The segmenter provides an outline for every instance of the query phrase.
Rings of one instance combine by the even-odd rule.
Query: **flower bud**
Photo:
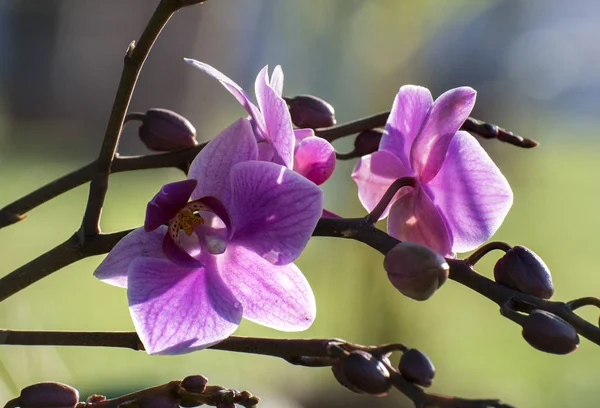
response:
[[[170,396],[150,396],[148,397],[143,397],[138,400],[138,408],[179,408],[179,404],[177,400]]]
[[[31,385],[21,390],[19,401],[19,407],[24,408],[73,408],[79,403],[79,392],[74,388],[65,384],[54,382],[43,382]]]
[[[449,274],[449,266],[445,259],[439,254],[425,246],[411,242],[401,242],[389,251],[384,258],[384,268],[387,272],[389,280],[402,294],[416,300],[422,301],[427,299],[432,296],[435,291],[444,284]]]
[[[208,380],[207,378],[201,375],[192,375],[184,378],[181,384],[187,391],[195,393],[201,393],[205,391]]]
[[[494,275],[496,282],[521,292],[545,299],[549,299],[553,295],[554,289],[550,272],[548,268],[540,257],[526,247],[520,246],[515,246],[506,253],[503,257],[499,259],[494,268]]]
[[[354,151],[357,156],[364,156],[375,152],[379,149],[379,145],[383,134],[383,130],[378,128],[374,128],[360,132],[356,138],[354,142]]]
[[[366,393],[376,395],[385,395],[390,388],[391,384],[389,372],[381,361],[369,353],[361,350],[356,350],[351,352],[346,356],[333,362],[332,368],[335,378],[344,386],[354,392],[361,393]]]
[[[332,126],[336,124],[334,108],[328,103],[322,99],[311,95],[301,95],[287,100],[291,118],[294,125],[300,128],[309,128],[313,129]]]
[[[428,387],[432,384],[435,373],[435,367],[429,358],[422,352],[416,349],[409,349],[403,353],[399,363],[399,370],[403,377],[409,381],[424,387]]]
[[[522,323],[522,335],[527,342],[533,347],[541,351],[554,354],[567,354],[578,349],[579,337],[575,329],[568,323],[561,318],[551,313],[541,310],[534,310],[531,314],[526,317]]]
[[[143,117],[142,122],[143,122],[138,131],[138,135],[147,148],[154,151],[169,151],[192,147],[197,145],[195,128],[186,118],[170,110],[156,108],[148,110]]]

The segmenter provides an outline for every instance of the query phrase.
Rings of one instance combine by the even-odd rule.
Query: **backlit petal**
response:
[[[264,67],[257,76],[255,84],[257,101],[265,121],[268,138],[271,142],[276,152],[275,162],[284,165],[290,169],[293,164],[293,153],[295,142],[295,138],[289,110],[286,103],[268,83],[268,78],[267,67]]]
[[[193,59],[184,58],[184,61],[197,68],[216,79],[231,93],[251,116],[257,123],[258,128],[262,131],[265,131],[264,121],[259,110],[244,90],[235,82],[212,66]]]
[[[383,149],[374,153],[362,157],[357,163],[352,174],[352,178],[357,182],[359,198],[362,204],[367,211],[372,211],[383,196],[389,187],[396,179],[407,176],[413,176],[412,172],[404,166],[400,159],[392,153]],[[406,192],[409,188],[403,188],[397,194],[393,201]],[[385,212],[382,214],[381,219],[385,218],[388,214],[389,210],[389,205]]]
[[[127,287],[127,273],[129,266],[133,260],[140,257],[144,257],[166,259],[162,249],[163,239],[167,232],[167,226],[162,226],[150,232],[146,232],[143,228],[138,228],[131,232],[118,242],[117,244],[109,253],[94,272],[94,276],[104,282],[116,286],[123,287]]]
[[[411,85],[406,85],[401,87],[394,101],[380,144],[380,150],[386,150],[395,154],[403,163],[406,167],[410,167],[409,157],[412,144],[419,133],[425,121],[433,103],[432,95],[427,88]]]
[[[136,330],[147,352],[151,354],[181,354],[207,347],[220,341],[232,334],[238,326],[242,316],[242,306],[225,285],[216,270],[198,269],[180,267],[167,260],[143,258],[138,258],[130,265],[128,295],[130,310]]]
[[[388,233],[392,236],[402,241],[410,241],[425,245],[443,255],[448,256],[452,254],[451,239],[449,235],[443,219],[439,212],[423,188],[417,188],[400,197],[391,207],[388,220]]]
[[[282,96],[283,87],[284,81],[284,77],[282,69],[280,65],[277,65],[274,69],[271,77],[270,84],[271,86],[277,94],[277,95]]]
[[[232,191],[232,204],[230,211],[233,228],[232,242],[246,247],[276,265],[284,265],[290,263],[297,258],[305,247],[322,213],[323,205],[323,193],[316,185],[300,175],[282,166],[273,163],[253,161],[241,163],[233,167],[231,175]]]
[[[208,196],[218,197],[227,207],[230,199],[229,178],[230,169],[236,164],[245,161],[257,159],[257,143],[249,121],[244,118],[240,118],[208,143],[206,147],[200,151],[191,164],[188,174],[188,178],[197,180],[198,184],[192,195],[192,200]]]
[[[445,219],[453,239],[453,251],[458,252],[465,252],[474,249],[489,239],[498,229],[512,205],[513,195],[507,180],[475,138],[466,132],[460,130],[453,139],[442,167],[434,179],[427,185],[437,205]]]
[[[476,97],[476,91],[469,87],[461,87],[447,91],[436,99],[420,133],[414,141],[410,155],[411,166],[423,183],[428,183],[437,173],[442,165],[451,140],[467,118],[474,106]]]
[[[236,245],[230,245],[223,256],[218,257],[219,270],[223,280],[243,306],[244,318],[248,319],[265,326],[285,331],[298,331],[307,329],[312,323],[316,315],[316,309],[315,298],[308,282],[302,273],[293,263],[282,266],[273,265],[255,253]]]
[[[333,173],[336,163],[335,151],[332,145],[324,139],[315,136],[305,138],[297,145],[294,157],[294,171],[302,175],[318,185],[324,183]]]

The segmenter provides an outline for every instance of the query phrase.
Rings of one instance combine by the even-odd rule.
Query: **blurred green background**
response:
[[[540,141],[541,147],[527,151],[494,141],[482,142],[507,176],[515,192],[515,204],[495,239],[528,246],[542,256],[553,272],[557,300],[597,295],[598,197],[598,113],[600,109],[600,46],[598,42],[600,5],[592,0],[568,3],[557,0],[451,1],[342,0],[278,1],[213,0],[175,15],[147,61],[132,103],[132,111],[162,106],[182,113],[194,123],[202,140],[207,140],[244,113],[234,99],[215,81],[186,65],[181,58],[191,57],[214,65],[251,92],[255,75],[264,64],[281,64],[286,76],[285,95],[308,93],[323,97],[335,106],[339,123],[388,109],[398,88],[407,82],[427,86],[435,96],[452,87],[469,84],[479,91],[475,116]],[[404,298],[387,282],[380,254],[355,242],[316,237],[297,263],[311,282],[317,299],[318,317],[311,329],[294,337],[338,337],[365,344],[399,341],[428,353],[437,369],[433,392],[470,397],[498,397],[519,407],[593,407],[600,396],[596,378],[600,355],[596,346],[583,339],[579,351],[565,357],[535,352],[521,337],[519,327],[500,317],[493,303],[451,281],[429,301],[420,303]],[[97,153],[120,73],[123,54],[129,41],[138,37],[157,2],[149,0],[107,1],[77,0],[8,0],[0,3],[0,207],[44,184],[91,161]],[[72,384],[85,396],[92,393],[116,395],[196,373],[205,374],[215,384],[249,390],[263,398],[262,407],[310,407],[411,406],[397,392],[380,399],[352,394],[335,383],[328,369],[300,368],[272,358],[206,351],[175,357],[155,357],[127,350],[7,346],[0,348],[0,402],[13,398],[21,388],[37,381],[54,380]],[[103,257],[94,257],[72,265],[6,300],[0,307],[0,327],[20,329],[132,330],[124,291],[96,281],[91,274]],[[0,274],[6,274],[66,239],[79,225],[88,193],[84,185],[32,211],[24,222],[0,230]],[[183,178],[175,169],[112,175],[102,222],[104,232],[136,227],[142,223],[146,203],[164,183]],[[363,215],[350,174],[354,162],[340,162],[333,178],[324,185],[328,209],[347,216]],[[147,154],[132,126],[125,129],[119,151],[123,154]],[[244,321],[237,335],[288,336]],[[489,276],[496,254],[478,267]],[[338,151],[349,151],[352,139],[335,142]],[[584,310],[583,315],[595,321],[598,313]]]

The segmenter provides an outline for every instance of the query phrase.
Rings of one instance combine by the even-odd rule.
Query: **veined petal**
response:
[[[322,213],[323,205],[323,193],[315,184],[293,171],[274,163],[253,161],[241,163],[233,167],[231,174],[232,196],[232,204],[230,211],[233,228],[233,235],[230,242],[243,246],[255,252],[273,264],[280,265],[288,264],[297,258],[305,247]]]
[[[362,157],[357,163],[353,171],[352,176],[358,187],[358,192],[359,198],[364,208],[368,211],[372,211],[379,202],[389,187],[396,179],[407,176],[412,176],[413,174],[408,168],[404,166],[401,160],[391,152],[385,150],[381,150],[374,153]],[[399,191],[391,202],[393,202],[410,189],[404,188]],[[382,214],[381,219],[387,217],[390,205]]]
[[[167,232],[167,226],[161,226],[150,232],[146,232],[143,227],[135,229],[118,242],[116,246],[110,251],[94,272],[94,276],[105,283],[120,287],[127,287],[127,273],[129,266],[134,259],[142,257],[165,259],[162,248],[163,239]]]
[[[216,79],[232,94],[250,115],[255,120],[258,127],[262,132],[266,130],[262,115],[259,110],[244,90],[235,82],[212,66],[193,59],[184,58],[184,61],[197,68]]]
[[[319,185],[325,182],[333,174],[336,163],[335,151],[332,145],[323,138],[312,136],[304,139],[297,145],[294,156],[294,165],[293,170],[302,175],[316,184]]]
[[[414,141],[410,154],[411,167],[416,172],[423,183],[428,183],[437,173],[442,165],[452,139],[472,111],[476,97],[476,91],[469,87],[461,87],[447,91],[436,99],[420,133]]]
[[[413,85],[406,85],[401,87],[395,98],[380,144],[379,150],[386,150],[395,154],[407,168],[410,167],[409,157],[411,148],[414,141],[425,122],[433,103],[432,95],[427,88]]]
[[[227,208],[229,204],[231,194],[229,186],[229,174],[232,167],[237,163],[257,159],[258,151],[256,140],[249,121],[244,118],[240,118],[208,143],[206,147],[200,151],[191,164],[188,174],[188,178],[197,180],[198,184],[192,195],[192,200],[208,196],[214,196],[221,200]]]
[[[283,87],[284,81],[284,77],[282,69],[280,65],[277,65],[274,69],[271,78],[270,82],[270,86],[271,86],[278,96],[282,96]]]
[[[289,110],[286,103],[268,83],[267,65],[258,74],[255,84],[257,100],[265,122],[268,138],[271,142],[276,152],[275,162],[284,165],[290,169],[293,164],[293,154],[295,142],[295,138]]]
[[[147,205],[144,229],[147,231],[152,231],[172,219],[187,203],[192,193],[196,187],[197,181],[193,179],[189,179],[181,181],[165,184]]]
[[[292,263],[280,267],[272,264],[253,252],[237,245],[230,245],[224,255],[217,258],[220,273],[223,280],[243,306],[243,313],[245,318],[265,326],[285,331],[299,331],[307,329],[312,323],[316,315],[316,309],[315,298],[308,282],[300,270]]]
[[[423,188],[419,187],[410,191],[398,199],[391,207],[388,220],[388,234],[402,241],[410,241],[425,245],[443,255],[448,256],[452,254],[452,246],[451,239],[443,219],[439,212]]]
[[[181,354],[204,348],[221,341],[236,330],[243,314],[241,305],[222,281],[213,264],[212,270],[205,268],[194,269],[177,266],[167,260],[143,258],[137,258],[129,268],[129,280],[128,295],[130,310],[136,330],[148,354]]]
[[[449,147],[444,163],[436,176],[427,186],[433,197],[435,202],[445,219],[453,239],[453,251],[458,252],[464,252],[472,250],[486,241],[497,231],[511,207],[513,199],[512,191],[507,181],[498,168],[475,138],[466,132],[460,130],[453,139]]]

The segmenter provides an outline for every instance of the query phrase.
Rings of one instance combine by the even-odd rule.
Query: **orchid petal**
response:
[[[335,150],[329,142],[322,138],[313,136],[304,139],[297,145],[294,157],[294,171],[302,175],[316,184],[319,185],[325,182],[333,173],[336,163]]]
[[[452,139],[472,111],[476,97],[476,91],[469,87],[460,87],[448,91],[441,95],[434,103],[420,133],[414,141],[410,154],[411,166],[423,183],[427,183],[434,178],[442,165]]]
[[[235,331],[241,321],[242,313],[242,306],[223,282],[216,271],[205,268],[192,269],[178,266],[167,260],[143,258],[138,258],[130,265],[128,295],[130,310],[136,330],[148,354],[181,354],[204,348],[221,341]]]
[[[453,139],[448,150],[444,163],[436,176],[427,186],[446,221],[453,238],[453,251],[458,252],[465,252],[474,249],[489,239],[499,228],[512,205],[513,195],[507,180],[475,138],[466,132],[460,130]]]
[[[186,245],[182,243],[177,243],[170,234],[165,234],[163,241],[162,250],[167,259],[177,265],[190,268],[198,268],[204,266],[201,262],[188,253],[184,248]],[[184,234],[180,234],[180,239],[185,239],[186,235]],[[199,244],[194,246],[199,247]]]
[[[185,206],[189,199],[197,184],[197,180],[189,179],[181,181],[167,184],[166,183],[147,205],[146,215],[144,225],[145,231],[152,231],[170,220]]]
[[[265,326],[285,331],[298,331],[307,329],[312,323],[316,315],[316,309],[315,298],[308,282],[300,270],[293,263],[282,266],[275,266],[255,253],[251,251],[236,245],[229,245],[224,255],[218,258],[219,271],[223,280],[243,306],[243,313],[245,318]]]
[[[213,196],[219,198],[227,207],[230,199],[229,176],[230,169],[237,163],[257,159],[257,143],[249,121],[245,118],[241,118],[222,131],[219,135],[209,142],[207,146],[201,150],[191,164],[188,174],[188,178],[198,180],[198,184],[192,195],[192,200],[208,196]]]
[[[426,120],[433,103],[432,95],[427,88],[411,85],[406,85],[401,87],[395,98],[380,144],[379,150],[386,150],[395,154],[402,162],[406,167],[410,167],[409,157],[411,148],[414,141]]]
[[[284,77],[282,69],[280,65],[277,65],[274,69],[271,78],[270,82],[270,86],[271,86],[278,96],[282,96],[284,80]]]
[[[284,265],[290,263],[298,257],[306,245],[322,213],[323,205],[323,193],[316,185],[297,173],[274,163],[253,161],[238,164],[231,170],[232,202],[230,211],[233,227],[231,242],[244,246],[276,265]]]
[[[276,152],[276,162],[285,166],[291,168],[293,164],[293,153],[295,142],[295,138],[289,110],[286,103],[268,83],[267,65],[258,74],[255,84],[257,100],[265,122],[268,138],[271,142]]]
[[[315,137],[314,130],[310,128],[303,128],[301,129],[294,129],[294,134],[296,142],[296,146],[297,145],[303,140],[309,137]]]
[[[439,212],[423,188],[418,187],[399,198],[391,207],[388,220],[388,234],[402,241],[410,241],[425,245],[443,255],[448,256],[452,254],[451,239],[443,219]]]
[[[137,228],[122,238],[108,254],[94,272],[94,276],[100,280],[106,283],[123,288],[127,287],[127,272],[130,264],[135,258],[144,257],[165,259],[162,249],[163,239],[167,232],[167,226],[161,226],[152,232],[147,232],[142,228]]]
[[[394,181],[399,178],[413,175],[411,171],[403,165],[402,161],[391,152],[384,150],[380,150],[369,155],[363,156],[357,163],[352,173],[352,177],[358,186],[358,190],[359,198],[364,208],[368,211],[372,211],[379,202],[387,190]],[[403,187],[396,195],[392,202],[409,190]],[[389,210],[389,205],[380,218],[381,219],[387,217]]]
[[[251,100],[245,91],[235,82],[212,66],[193,59],[184,58],[184,61],[197,68],[216,79],[232,94],[256,122],[258,127],[261,131],[265,131],[264,121],[260,112],[256,105]]]

